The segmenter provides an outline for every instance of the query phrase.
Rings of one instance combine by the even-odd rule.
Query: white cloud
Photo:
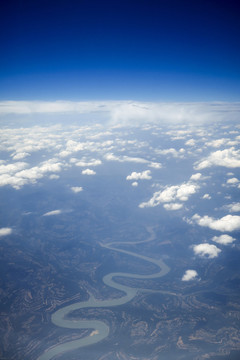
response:
[[[196,142],[195,141],[194,139],[190,139],[184,143],[186,144],[184,145],[190,146],[194,146]]]
[[[42,215],[45,216],[53,216],[61,214],[63,212],[60,210],[55,210],[48,212]]]
[[[163,150],[157,149],[156,148],[155,153],[159,155],[170,155],[176,158],[178,157],[182,157],[184,152],[182,151],[177,151],[177,150],[173,148],[168,148],[170,149],[161,149]]]
[[[20,160],[29,156],[30,156],[30,154],[26,152],[19,152],[17,153],[12,156],[13,160]]]
[[[147,118],[151,122],[179,122],[198,123],[219,121],[226,117],[230,120],[238,120],[239,112],[239,103],[228,103],[224,102],[206,103],[158,103],[148,102],[126,101],[92,101],[86,102],[58,101],[52,102],[30,101],[2,101],[0,104],[0,115],[12,113],[18,114],[51,113],[73,113],[84,114],[94,112],[109,114],[109,118],[114,125],[130,125],[137,124],[141,121],[145,122]]]
[[[187,201],[189,197],[193,194],[198,190],[199,186],[190,182],[189,182],[178,185],[167,187],[164,190],[155,192],[150,200],[146,202],[141,203],[139,206],[140,208],[149,207],[154,207],[160,204],[161,203],[173,203],[177,201]]]
[[[227,245],[233,243],[236,239],[231,236],[227,235],[228,234],[224,234],[219,236],[215,236],[211,239],[215,242],[223,245]]]
[[[227,184],[235,184],[239,183],[239,180],[235,177],[233,178],[231,178],[227,180]]]
[[[240,229],[240,216],[234,215],[227,215],[219,219],[215,219],[206,215],[202,217],[197,214],[195,214],[192,218],[192,220],[198,224],[198,225],[211,228],[211,229],[223,232],[227,231],[228,232],[234,231]]]
[[[201,180],[199,179],[203,176],[202,175],[201,173],[195,173],[197,174],[193,174],[190,178],[190,180],[196,180],[194,181]]]
[[[221,251],[221,250],[214,245],[213,245],[206,243],[201,243],[203,244],[195,245],[193,246],[193,250],[195,254],[203,257],[213,258],[218,256]]]
[[[206,199],[210,200],[211,198],[210,194],[207,193],[203,195],[202,198],[202,199]]]
[[[21,170],[27,167],[29,165],[25,162],[18,162],[10,164],[5,165],[5,164],[0,165],[0,174],[6,174],[10,175],[16,173],[16,172]]]
[[[151,163],[147,166],[158,169],[162,168],[162,164],[158,162],[149,162]]]
[[[187,281],[194,280],[198,275],[198,273],[194,270],[189,270],[191,269],[187,270],[186,271],[182,278],[182,281]]]
[[[127,162],[144,163],[148,163],[148,160],[146,160],[142,158],[137,157],[123,156],[117,156],[112,153],[108,153],[104,156],[106,160],[110,161]],[[150,162],[151,164],[153,163],[151,162]]]
[[[182,208],[183,206],[183,204],[179,203],[168,203],[163,205],[166,210],[170,210],[170,211],[174,210],[178,210]]]
[[[94,170],[90,169],[86,169],[82,171],[82,174],[85,175],[95,175],[96,173]]]
[[[230,140],[225,138],[224,138],[220,138],[222,139],[213,140],[209,142],[206,143],[207,146],[209,146],[213,147],[218,148],[225,144]]]
[[[136,181],[132,183],[133,188],[134,187],[137,187],[138,185],[138,181],[137,183]]]
[[[75,141],[71,139],[66,142],[66,149],[60,152],[59,155],[61,157],[66,157],[72,154],[72,153],[84,150],[84,143],[82,143]]]
[[[92,159],[88,161],[87,162],[84,158],[83,160],[75,162],[75,165],[81,167],[96,166],[101,165],[102,163],[102,161],[97,159]]]
[[[196,170],[200,170],[213,166],[221,166],[229,168],[235,168],[240,167],[240,150],[235,150],[234,147],[231,148],[217,151],[212,153],[206,158],[198,163],[195,164],[195,168]]]
[[[7,227],[5,228],[0,228],[0,237],[3,236],[10,235],[12,233],[12,229]]]
[[[0,186],[11,185],[16,189],[20,189],[23,185],[31,183],[36,183],[37,180],[43,178],[47,174],[53,172],[58,172],[62,170],[63,164],[55,160],[57,159],[50,159],[39,164],[39,166],[34,166],[34,167],[22,170],[16,172],[16,167],[15,169],[12,163],[11,166],[5,166],[5,170],[7,170],[11,173],[11,172],[15,171],[15,173],[11,175],[7,173],[0,175]],[[19,164],[26,164],[24,163],[17,163]],[[22,165],[23,168],[26,165]],[[18,171],[21,167],[20,165]]]
[[[145,171],[137,173],[138,172],[133,172],[125,178],[127,179],[125,180],[138,180],[142,179],[149,180],[152,178],[150,174],[151,174],[151,171],[149,170],[145,170]]]
[[[231,204],[227,205],[226,204],[226,208],[231,212],[240,212],[240,202],[236,203],[238,202],[234,203]]]
[[[78,193],[84,190],[83,189],[82,187],[71,187],[71,189],[74,193]]]
[[[49,179],[53,179],[51,180],[55,179],[59,179],[59,175],[53,174],[52,173],[49,177]]]

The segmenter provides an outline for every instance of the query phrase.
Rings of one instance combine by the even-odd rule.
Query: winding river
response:
[[[155,234],[153,228],[147,228],[150,235],[146,240],[135,242],[120,242],[116,243],[100,244],[104,248],[122,253],[138,258],[156,265],[160,269],[155,273],[147,275],[117,272],[108,274],[103,277],[103,282],[110,287],[121,291],[125,294],[117,299],[101,300],[97,300],[91,295],[88,300],[63,307],[52,314],[51,320],[53,324],[60,327],[72,329],[92,329],[91,334],[81,339],[71,341],[54,346],[43,353],[37,360],[49,360],[57,355],[99,342],[108,336],[109,332],[109,328],[103,321],[95,320],[71,320],[66,317],[73,311],[85,308],[110,307],[121,305],[131,301],[139,291],[148,291],[147,289],[141,288],[131,287],[117,283],[114,279],[116,277],[142,279],[150,279],[162,277],[168,273],[170,269],[161,259],[155,259],[129,251],[114,247],[117,245],[130,245],[144,243],[151,241],[155,239]],[[162,293],[170,293],[166,291],[155,291]]]

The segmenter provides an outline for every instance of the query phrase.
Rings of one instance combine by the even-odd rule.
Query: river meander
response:
[[[148,289],[127,286],[119,283],[114,280],[114,277],[142,279],[151,279],[163,277],[171,270],[161,259],[155,259],[126,250],[120,249],[115,246],[120,245],[130,245],[143,243],[151,241],[155,239],[155,234],[153,228],[148,229],[150,235],[146,240],[135,242],[123,242],[104,244],[100,244],[104,248],[126,254],[138,258],[156,265],[159,269],[159,271],[149,275],[120,272],[110,273],[104,276],[102,280],[108,286],[121,291],[125,294],[117,299],[97,300],[91,295],[87,301],[79,302],[63,307],[52,314],[51,320],[53,324],[60,327],[72,329],[92,329],[91,334],[83,338],[59,344],[45,351],[37,360],[49,360],[56,356],[79,348],[97,343],[107,337],[110,330],[104,321],[94,320],[78,320],[68,319],[67,316],[73,311],[85,308],[113,307],[124,304],[132,300],[139,291],[145,291]],[[166,291],[157,291],[163,293],[169,293]]]

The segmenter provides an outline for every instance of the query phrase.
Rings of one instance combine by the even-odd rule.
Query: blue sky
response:
[[[20,1],[15,0],[1,5],[1,41],[2,55],[0,59],[0,100],[7,100],[46,100],[69,99],[73,100],[110,99],[125,99],[167,101],[238,101],[240,93],[240,53],[239,40],[240,36],[239,7],[236,2],[230,0],[186,1],[165,0],[145,1],[92,1],[52,0]]]

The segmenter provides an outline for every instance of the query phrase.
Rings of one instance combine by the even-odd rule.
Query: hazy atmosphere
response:
[[[234,1],[110,1],[22,1],[5,2],[1,7],[0,112],[0,213],[0,359],[23,360],[237,360],[240,356],[240,242],[240,103],[239,8]]]

